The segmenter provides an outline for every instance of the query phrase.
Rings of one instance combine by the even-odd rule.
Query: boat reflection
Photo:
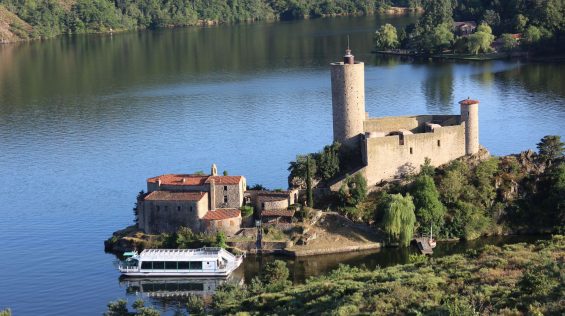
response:
[[[219,286],[227,282],[243,285],[244,282],[243,271],[240,267],[232,273],[228,278],[217,278],[173,277],[133,277],[121,276],[119,280],[120,286],[125,288],[127,295],[142,295],[151,298],[185,298],[192,295],[204,297],[211,297]]]

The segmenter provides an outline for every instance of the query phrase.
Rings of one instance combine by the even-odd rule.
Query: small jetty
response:
[[[429,255],[433,254],[433,250],[430,244],[430,238],[428,237],[416,237],[415,240],[417,246],[421,253],[425,255]]]

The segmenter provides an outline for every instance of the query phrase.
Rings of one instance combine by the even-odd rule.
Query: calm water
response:
[[[458,113],[457,101],[470,96],[481,100],[480,136],[482,144],[496,154],[506,154],[533,147],[541,137],[548,134],[565,135],[565,64],[508,62],[468,63],[425,63],[376,58],[370,54],[372,33],[385,19],[376,17],[363,17],[167,30],[100,36],[83,36],[0,47],[0,181],[0,236],[1,270],[0,307],[11,307],[16,315],[55,314],[100,314],[108,301],[126,296],[113,265],[114,257],[104,253],[102,241],[114,231],[132,223],[132,208],[136,193],[145,187],[145,178],[163,173],[207,170],[213,161],[220,169],[247,176],[249,184],[260,183],[272,188],[285,187],[288,163],[298,153],[314,151],[331,142],[331,105],[329,63],[341,58],[348,33],[355,58],[366,61],[366,87],[367,109],[372,116],[429,113]],[[387,18],[387,22],[399,25],[409,23],[412,18]],[[339,256],[348,262],[362,262],[364,257]],[[312,263],[312,270],[325,270]]]

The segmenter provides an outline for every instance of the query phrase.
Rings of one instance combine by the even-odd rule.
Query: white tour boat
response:
[[[118,266],[119,271],[124,275],[129,276],[154,276],[173,277],[177,276],[200,277],[206,276],[225,277],[229,276],[234,270],[240,266],[243,260],[243,256],[237,256],[221,248],[211,247],[205,247],[198,249],[145,249],[139,254],[136,252],[123,253],[126,259],[120,262]]]

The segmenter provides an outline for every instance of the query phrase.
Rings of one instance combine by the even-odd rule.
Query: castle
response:
[[[364,63],[355,61],[350,49],[348,48],[342,62],[331,63],[332,108],[333,112],[333,137],[335,142],[341,143],[344,149],[354,153],[359,158],[361,167],[353,172],[364,175],[370,187],[382,182],[399,178],[409,172],[417,172],[427,157],[431,160],[431,165],[438,166],[463,156],[476,154],[479,150],[478,101],[467,99],[460,102],[460,115],[428,115],[370,118],[365,110]],[[340,182],[331,186],[331,190],[339,190]]]

